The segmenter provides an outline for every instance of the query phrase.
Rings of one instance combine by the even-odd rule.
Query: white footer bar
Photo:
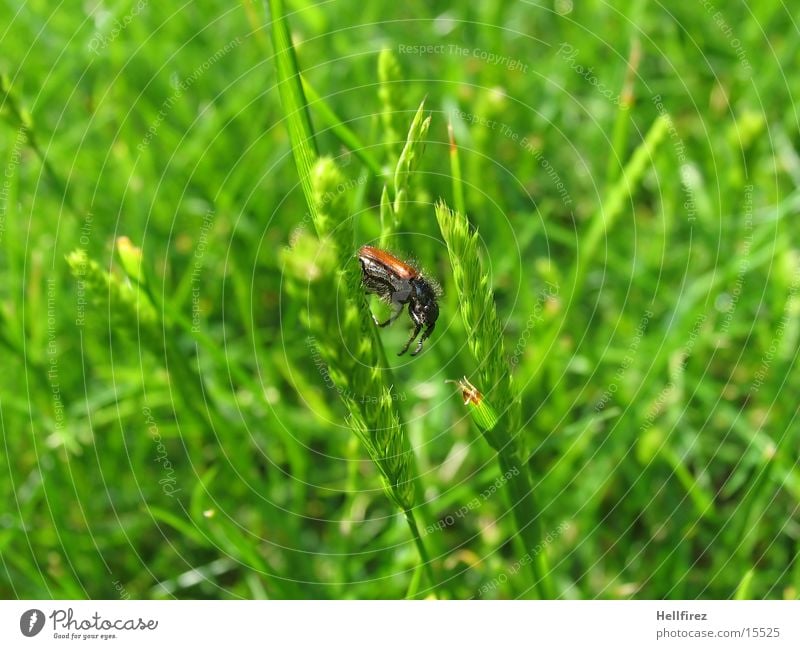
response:
[[[485,648],[515,646],[534,647],[553,642],[555,646],[671,647],[800,647],[800,602],[796,601],[470,601],[466,602],[406,601],[331,602],[309,601],[112,601],[0,601],[0,647],[130,647],[152,649],[159,647],[186,647],[189,642],[235,649],[250,647],[315,647],[351,649],[415,649],[419,647]]]

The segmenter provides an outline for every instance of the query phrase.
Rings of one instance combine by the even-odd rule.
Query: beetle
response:
[[[386,327],[398,318],[407,303],[408,312],[414,326],[411,336],[398,354],[402,356],[424,328],[415,350],[411,355],[415,356],[421,352],[424,341],[428,339],[433,331],[439,314],[437,285],[426,278],[415,268],[386,251],[372,246],[362,246],[357,254],[362,272],[362,281],[367,293],[375,294],[392,306],[393,312],[385,322],[380,322],[372,315],[373,320],[378,327]]]

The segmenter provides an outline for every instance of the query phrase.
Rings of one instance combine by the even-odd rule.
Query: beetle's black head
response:
[[[439,311],[436,292],[429,282],[421,277],[410,280],[413,289],[411,299],[409,302],[409,313],[414,323],[431,328],[435,323],[439,315]]]

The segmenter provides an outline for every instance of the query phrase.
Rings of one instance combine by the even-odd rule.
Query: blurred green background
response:
[[[300,66],[315,90],[382,168],[391,169],[414,112],[424,97],[432,120],[425,153],[413,183],[411,212],[392,248],[412,256],[444,286],[440,324],[423,354],[411,361],[393,356],[408,334],[408,318],[381,332],[419,472],[419,519],[449,597],[514,598],[528,594],[504,493],[481,496],[500,476],[493,452],[471,425],[455,388],[444,382],[474,372],[433,207],[436,198],[453,202],[447,124],[452,121],[464,176],[466,212],[478,230],[523,408],[524,430],[554,584],[560,596],[574,598],[797,597],[800,580],[798,370],[800,139],[796,99],[800,93],[800,38],[791,8],[782,2],[661,4],[639,1],[429,3],[292,2],[288,16]],[[312,236],[278,93],[267,12],[258,2],[164,4],[140,0],[107,4],[91,0],[66,9],[41,1],[7,2],[0,18],[0,165],[0,359],[0,595],[7,598],[402,598],[418,560],[404,520],[384,495],[375,469],[344,421],[345,411],[315,361],[302,318],[314,269]],[[341,164],[361,244],[375,239],[382,183],[334,133],[312,102],[320,149]],[[641,162],[644,169],[620,205],[610,205],[626,164],[660,114],[669,115],[669,128]],[[122,236],[141,249],[152,294],[140,293],[125,277],[113,247]],[[378,56],[387,47],[398,61],[391,102],[378,89]],[[595,248],[583,248],[592,226],[613,212]],[[579,290],[565,280],[577,259],[586,276]],[[393,133],[381,116],[388,109],[400,132]],[[111,285],[100,282],[99,268],[113,273]],[[477,496],[479,507],[457,514]]]

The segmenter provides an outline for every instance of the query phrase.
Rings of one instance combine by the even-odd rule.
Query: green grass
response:
[[[427,4],[410,20],[402,6],[282,1],[272,16],[258,3],[207,3],[178,11],[152,3],[133,16],[134,1],[92,17],[34,2],[0,17],[0,352],[4,370],[0,379],[0,597],[289,598],[517,598],[555,595],[568,598],[796,598],[800,592],[800,490],[797,353],[800,336],[800,137],[797,27],[784,4],[661,7],[647,3],[547,5],[521,3]],[[441,317],[420,357],[395,357],[408,334],[407,316],[383,331],[372,326],[366,309],[383,312],[358,289],[357,247],[378,242],[414,260],[442,285]],[[451,383],[465,375],[482,392],[499,419],[489,431]],[[295,58],[275,57],[293,42]]]

